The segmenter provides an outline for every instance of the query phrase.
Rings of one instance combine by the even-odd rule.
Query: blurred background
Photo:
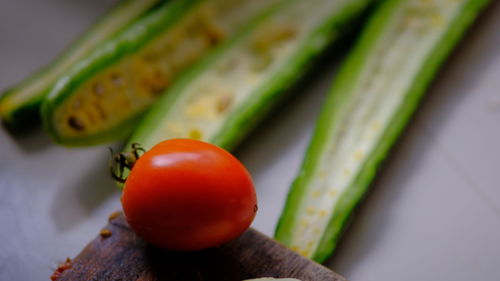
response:
[[[354,218],[339,247],[326,265],[351,280],[498,280],[500,270],[500,2],[494,0],[449,59],[427,93],[423,103],[381,171],[369,194]],[[106,145],[91,148],[71,149],[54,145],[41,129],[16,138],[0,127],[0,280],[46,280],[57,264],[67,257],[74,257],[98,232],[111,212],[120,209],[119,192],[109,177],[107,168],[108,150]],[[317,114],[343,55],[337,53],[327,55],[328,59],[300,93],[279,109],[240,146],[236,154],[248,167],[255,179],[260,209],[253,227],[271,236],[283,205],[287,190],[299,167]],[[113,5],[116,1],[0,0],[0,88],[4,89],[50,61],[98,16]]]

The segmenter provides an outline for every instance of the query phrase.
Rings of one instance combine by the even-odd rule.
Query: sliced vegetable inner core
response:
[[[239,0],[235,1],[221,0],[203,1],[178,22],[133,54],[125,57],[113,65],[102,70],[87,81],[78,86],[75,93],[61,104],[55,113],[54,123],[59,134],[66,137],[76,137],[82,135],[90,135],[116,126],[145,110],[172,82],[174,78],[215,44],[233,33],[261,10],[277,0],[268,1],[262,0]]]
[[[339,6],[348,3],[348,0],[296,0],[283,6],[279,12],[259,23],[258,27],[254,29],[234,46],[209,69],[183,89],[183,93],[163,116],[159,122],[164,127],[163,131],[154,127],[150,137],[144,138],[147,142],[142,144],[147,148],[162,140],[181,137],[210,141],[221,131],[225,123],[251,103],[258,91],[273,79],[273,74],[284,69],[286,65],[297,53],[305,42],[312,31],[325,22]]]
[[[11,95],[2,103],[0,103],[0,111],[1,115],[7,114],[21,104],[30,100],[35,100],[39,99],[38,95],[45,93],[49,87],[73,65],[84,57],[94,48],[127,25],[134,19],[139,17],[158,2],[157,0],[141,0],[137,1],[129,1],[100,20],[96,25],[91,28],[92,32],[84,35],[77,44],[72,46],[71,49],[46,69],[20,84],[15,94]]]
[[[343,192],[352,184],[363,164],[377,145],[405,97],[414,79],[430,52],[447,29],[450,21],[461,9],[465,1],[428,1],[415,0],[403,2],[393,15],[372,55],[365,59],[363,71],[356,79],[356,85],[351,92],[346,93],[342,106],[336,106],[335,116],[328,142],[330,146],[320,161],[318,167],[310,178],[309,186],[305,191],[304,198],[297,211],[298,217],[291,239],[291,248],[306,256],[311,256],[315,251],[333,214],[336,205]]]

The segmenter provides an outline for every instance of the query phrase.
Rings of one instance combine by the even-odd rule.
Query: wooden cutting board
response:
[[[135,235],[126,222],[123,215],[111,216],[109,223],[103,230],[100,235],[88,244],[85,248],[71,263],[71,267],[63,271],[57,281],[72,280],[97,280],[101,281],[112,280],[120,281],[135,280],[145,281],[160,280],[169,280],[202,281],[207,280],[230,281],[240,281],[245,279],[263,277],[273,277],[278,278],[289,277],[296,278],[306,281],[345,281],[345,279],[327,268],[297,254],[275,241],[252,229],[248,230],[240,237],[220,247],[194,252],[177,252],[162,250],[149,245]]]

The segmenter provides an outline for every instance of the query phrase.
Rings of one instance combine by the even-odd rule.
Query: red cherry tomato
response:
[[[122,204],[128,222],[137,234],[155,246],[175,250],[197,250],[217,246],[238,236],[246,230],[254,219],[257,208],[255,189],[251,178],[245,167],[230,153],[214,145],[199,141],[187,139],[172,139],[160,143],[145,153],[137,160],[126,181],[122,196]]]

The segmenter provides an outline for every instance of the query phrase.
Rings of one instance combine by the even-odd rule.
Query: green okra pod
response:
[[[103,16],[93,25],[56,60],[28,78],[6,91],[0,98],[0,117],[4,123],[10,128],[14,130],[21,130],[34,122],[38,117],[40,106],[48,92],[53,86],[57,79],[63,75],[76,63],[91,52],[95,48],[104,41],[110,38],[132,22],[155,8],[164,1],[158,0],[126,0],[121,2],[115,7]]]
[[[380,164],[408,122],[429,84],[436,75],[438,69],[480,11],[489,1],[483,0],[388,0],[381,5],[368,23],[359,41],[341,69],[328,96],[319,118],[316,128],[303,162],[302,167],[289,192],[286,204],[276,230],[276,238],[298,252],[319,262],[324,261],[333,252],[353,210],[366,192]]]
[[[225,39],[230,37],[278,0],[175,0],[164,5],[133,24],[125,30],[98,48],[60,79],[45,100],[42,107],[42,116],[45,128],[57,143],[68,145],[89,145],[121,139],[130,134],[139,117],[164,91],[177,77],[183,71],[209,50]]]
[[[302,77],[314,59],[345,30],[347,25],[366,8],[371,1],[367,0],[291,0],[282,1],[230,40],[218,48],[196,65],[168,90],[162,98],[146,115],[131,138],[129,143],[140,143],[146,150],[164,139],[177,138],[190,138],[204,140],[231,150],[276,102],[285,97],[286,90]]]

